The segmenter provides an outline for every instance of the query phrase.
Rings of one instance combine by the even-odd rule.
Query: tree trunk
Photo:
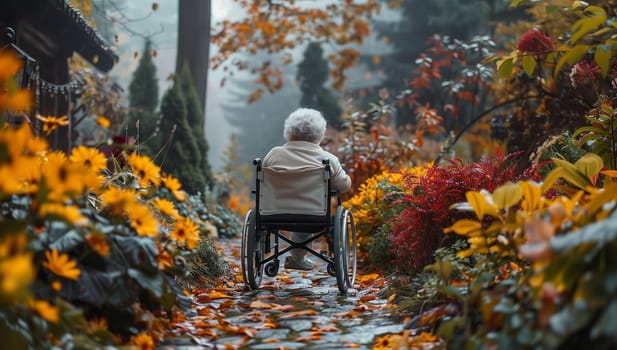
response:
[[[179,75],[184,64],[188,64],[193,82],[201,104],[202,110],[205,111],[206,105],[207,80],[208,72],[211,17],[211,0],[178,0],[179,8],[178,33],[176,67],[176,74]],[[205,127],[205,117],[202,115],[202,127]]]

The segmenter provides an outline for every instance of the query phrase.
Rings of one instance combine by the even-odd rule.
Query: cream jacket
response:
[[[330,153],[324,150],[318,145],[311,142],[303,141],[291,141],[281,146],[277,146],[271,149],[263,159],[262,166],[279,171],[299,172],[300,171],[323,167],[322,160],[328,158],[331,171],[331,188],[342,193],[348,191],[351,187],[351,180],[342,167],[337,157]]]

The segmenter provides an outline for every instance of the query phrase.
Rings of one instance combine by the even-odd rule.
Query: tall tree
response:
[[[179,12],[176,69],[176,74],[180,74],[184,65],[187,64],[189,68],[196,93],[203,111],[206,107],[206,99],[208,72],[210,37],[211,11],[211,0],[178,0]],[[205,125],[205,118],[202,114],[199,126],[203,129]]]
[[[303,59],[298,66],[297,74],[296,75],[302,95],[300,102],[301,107],[313,108],[321,111],[331,127],[338,128],[341,126],[341,117],[342,109],[334,93],[330,89],[325,86],[328,76],[329,71],[328,62],[324,57],[323,50],[319,43],[313,42],[308,45],[304,52]]]
[[[207,157],[209,148],[205,135],[203,127],[199,127],[200,123],[203,119],[203,110],[201,107],[192,79],[188,65],[184,64],[177,81],[180,87],[181,92],[183,96],[187,112],[187,120],[200,153],[201,158],[198,164],[198,167],[202,172],[209,186],[212,184],[212,174],[210,165]]]
[[[185,189],[190,193],[203,192],[206,188],[206,180],[204,175],[199,166],[202,156],[188,121],[186,103],[180,85],[176,82],[165,94],[161,103],[161,112],[162,116],[161,125],[161,131],[166,134],[173,132],[170,137],[161,138],[159,142],[161,142],[160,147],[162,151],[162,159],[157,159],[161,164],[161,169],[165,172],[173,175],[179,179]]]
[[[159,118],[157,112],[159,88],[157,74],[157,70],[151,55],[152,48],[150,40],[147,39],[144,44],[144,48],[141,55],[138,66],[133,75],[129,87],[129,117],[126,125],[128,136],[135,137],[139,147],[150,151],[149,153],[158,151],[148,145],[148,140],[154,136]],[[136,127],[139,122],[139,128]]]

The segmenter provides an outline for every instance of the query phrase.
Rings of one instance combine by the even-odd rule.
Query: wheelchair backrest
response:
[[[329,201],[328,196],[328,190],[329,172],[325,166],[305,169],[296,171],[282,170],[274,168],[263,167],[258,175],[259,184],[260,188],[259,193],[259,211],[260,215],[289,214],[326,215]]]

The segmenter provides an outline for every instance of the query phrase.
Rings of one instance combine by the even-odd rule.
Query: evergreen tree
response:
[[[162,155],[160,161],[162,171],[171,174],[178,178],[186,191],[190,193],[203,192],[206,187],[206,178],[199,166],[202,156],[188,121],[186,103],[182,94],[180,85],[176,83],[166,92],[161,103],[161,132],[168,134],[173,131],[173,135],[159,140],[162,151]]]
[[[126,125],[128,136],[135,137],[139,147],[151,154],[158,151],[152,144],[149,145],[148,139],[152,138],[156,132],[157,124],[159,120],[157,110],[159,88],[156,67],[152,59],[151,53],[152,49],[150,40],[146,40],[142,54],[137,68],[133,74],[129,87],[129,99],[130,107],[128,120]],[[139,130],[136,128],[139,121]]]
[[[323,49],[319,43],[312,42],[305,48],[303,61],[298,66],[297,77],[302,95],[300,102],[301,107],[313,108],[321,111],[330,126],[338,129],[341,125],[341,116],[342,110],[334,93],[324,85],[328,78],[329,69],[327,60],[323,56]]]
[[[201,159],[198,164],[198,167],[202,172],[208,185],[212,186],[212,176],[211,167],[208,160],[208,156],[209,146],[205,136],[204,127],[204,113],[192,81],[191,72],[187,64],[184,64],[177,82],[180,86],[181,92],[184,98],[187,112],[187,120],[200,153]]]
[[[282,72],[286,83],[281,90],[273,94],[266,94],[255,102],[247,103],[247,99],[251,92],[255,88],[254,77],[246,74],[239,74],[227,82],[227,92],[230,97],[222,106],[223,111],[226,121],[235,129],[239,145],[238,154],[238,164],[251,164],[252,160],[258,157],[263,158],[270,148],[284,143],[283,130],[283,122],[289,114],[299,107],[298,102],[301,96],[299,91],[294,82],[294,65],[285,65]],[[260,51],[254,59],[259,60],[264,59],[268,53]]]

